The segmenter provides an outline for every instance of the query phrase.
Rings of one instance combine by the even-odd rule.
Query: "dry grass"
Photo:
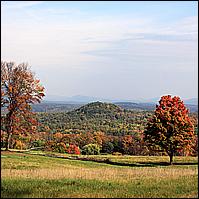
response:
[[[169,198],[176,197],[187,197],[185,198],[197,197],[198,192],[197,189],[198,185],[197,184],[198,168],[196,164],[197,158],[190,157],[186,160],[195,164],[164,166],[121,166],[85,161],[52,158],[35,155],[14,153],[16,152],[9,153],[3,152],[1,176],[3,180],[3,184],[7,191],[4,190],[3,194],[11,197],[18,196],[18,188],[22,194],[24,189],[30,190],[22,197],[59,197],[82,198],[91,197],[95,198],[114,197],[147,197],[152,198],[165,197]],[[127,156],[119,157],[107,156],[108,157],[115,161],[122,162],[135,163],[136,161],[143,162],[147,161],[147,157],[137,157]],[[150,162],[166,161],[168,157],[148,157]],[[187,158],[183,157],[177,157],[176,162],[182,162]],[[16,182],[19,183],[21,188],[17,187]],[[98,156],[98,158],[103,158],[106,156]]]
[[[187,176],[192,176],[197,175],[198,171],[196,167],[187,169],[188,168],[166,168],[158,167],[160,168],[153,167],[149,167],[144,169],[142,168],[119,168],[115,167],[101,168],[89,168],[75,167],[71,165],[67,165],[67,167],[53,168],[47,168],[21,169],[3,169],[1,174],[3,178],[25,178],[48,179],[62,179],[67,178],[74,179],[93,179],[110,180],[120,182],[124,182],[142,178],[148,179],[150,178],[155,179],[153,178],[161,179],[165,178],[170,179],[176,179],[180,177]]]

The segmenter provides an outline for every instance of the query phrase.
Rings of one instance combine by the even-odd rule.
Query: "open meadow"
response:
[[[196,72],[198,68],[198,1],[192,1],[88,1],[1,1],[2,14],[1,79],[1,198],[198,198],[198,91],[198,76]]]
[[[108,158],[110,162],[97,162],[51,157],[41,156],[42,152],[35,154],[32,152],[11,152],[1,151],[1,197],[6,198],[59,198],[63,197],[72,198],[85,198],[89,197],[96,198],[198,198],[198,157],[174,157],[174,165],[168,165],[169,158],[166,156],[118,156],[108,155],[88,156],[93,158],[102,159]],[[89,157],[81,155],[77,157]],[[64,156],[69,157],[69,154]]]

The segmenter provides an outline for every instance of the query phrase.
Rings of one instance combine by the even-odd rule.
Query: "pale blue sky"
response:
[[[158,97],[165,94],[180,95],[183,99],[197,97],[198,93],[198,20],[198,3],[193,1],[163,2],[114,1],[110,2],[76,2],[39,1],[7,2],[5,1],[1,3],[2,7],[2,38],[2,43],[1,47],[2,59],[6,61],[27,62],[31,65],[33,70],[46,88],[46,95],[61,95],[65,96],[80,95],[96,96],[96,97],[120,99],[140,99]]]

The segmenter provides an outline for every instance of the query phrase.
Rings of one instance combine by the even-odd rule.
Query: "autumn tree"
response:
[[[150,119],[144,132],[144,139],[148,146],[152,148],[157,148],[158,147],[165,151],[169,155],[170,159],[170,164],[172,164],[174,153],[180,150],[185,149],[190,151],[194,144],[194,128],[188,114],[188,110],[185,106],[183,102],[178,96],[174,96],[173,98],[169,95],[165,96],[162,96],[159,102],[159,105],[156,105],[156,109],[153,117]]]
[[[1,117],[4,128],[7,135],[6,142],[6,150],[10,149],[10,144],[11,138],[13,134],[19,134],[34,131],[37,124],[37,120],[33,118],[35,117],[31,110],[31,104],[35,103],[39,103],[44,95],[44,87],[40,84],[40,80],[36,79],[28,64],[23,63],[18,65],[13,62],[6,62],[2,61],[1,64],[1,109],[5,110],[5,115]]]

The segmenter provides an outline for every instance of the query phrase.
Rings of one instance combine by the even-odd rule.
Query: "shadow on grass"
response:
[[[76,156],[70,157],[60,156],[53,154],[42,154],[42,156],[46,156],[56,158],[60,158],[73,160],[90,161],[100,163],[104,163],[112,165],[122,166],[137,167],[150,167],[167,166],[171,166],[169,162],[142,162],[130,163],[126,163],[111,161],[111,160],[107,158],[108,159],[99,159],[88,157],[80,157]],[[196,162],[173,162],[172,166],[173,165],[198,165],[198,163]]]
[[[112,165],[122,166],[137,167],[152,167],[163,166],[167,166],[170,164],[166,162],[160,162],[156,163],[152,162],[141,162],[131,163],[127,163],[115,162],[108,160],[106,160],[105,163]]]
[[[122,163],[118,162],[106,161],[105,163],[114,165],[123,166],[138,167],[150,167],[165,166],[171,166],[169,162],[144,162],[128,163]],[[178,162],[180,163],[173,162],[172,165],[198,165],[197,161],[196,163],[192,162]]]
[[[160,166],[170,166],[170,163],[168,162],[139,162],[137,163],[147,165]],[[198,165],[198,163],[196,162],[173,162],[172,165]]]
[[[110,158],[104,159],[98,159],[90,157],[85,157],[71,156],[67,157],[62,155],[50,154],[31,154],[29,155],[34,155],[45,156],[55,158],[68,159],[73,160],[88,161],[100,163],[105,163],[111,165],[123,166],[136,167],[150,167],[167,166],[171,166],[169,162],[138,162],[132,163],[116,162],[109,159]],[[183,166],[188,165],[198,165],[198,162],[173,162],[172,165],[179,165]],[[23,151],[22,153],[24,153]]]
[[[112,165],[122,166],[137,167],[149,167],[166,166],[171,166],[169,162],[143,162],[129,163],[125,163],[112,161],[108,159],[103,160],[90,158],[78,158],[75,160],[87,161],[91,161],[100,163],[104,163]],[[181,162],[179,163],[173,162],[172,166],[173,165],[198,165],[197,161],[196,163],[190,162]]]

